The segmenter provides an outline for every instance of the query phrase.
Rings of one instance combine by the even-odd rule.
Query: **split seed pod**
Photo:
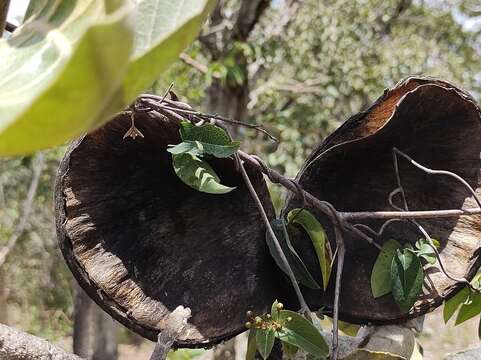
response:
[[[433,169],[452,171],[465,179],[480,197],[481,110],[470,96],[447,82],[426,78],[410,77],[386,92],[366,111],[352,117],[315,149],[296,177],[304,189],[320,199],[331,202],[337,210],[349,212],[393,210],[388,201],[388,196],[397,186],[393,163],[392,149],[396,147],[419,163]],[[375,299],[371,293],[370,280],[371,272],[379,250],[354,234],[345,231],[346,255],[341,287],[340,317],[344,320],[357,323],[383,323],[398,322],[424,314],[441,304],[443,300],[453,295],[462,285],[446,277],[436,264],[425,269],[424,293],[409,314],[403,313],[390,295]],[[478,253],[481,236],[481,215],[419,220],[431,237],[439,240],[441,259],[447,271],[454,277],[471,279],[479,266]],[[399,158],[399,172],[410,210],[429,210],[474,208],[478,205],[466,188],[451,177],[425,174],[403,158]],[[381,244],[389,239],[395,239],[402,243],[414,243],[424,235],[410,222],[394,222],[387,227],[383,235],[376,239]],[[310,270],[320,282],[321,276],[315,252],[305,233],[298,231],[292,237],[292,242]],[[332,310],[335,274],[332,274],[329,288],[325,294],[320,291],[306,290],[307,301],[314,309],[324,306]],[[326,216],[315,209],[310,209],[326,228],[333,250],[336,245],[332,225]],[[378,230],[385,220],[356,221]],[[290,198],[283,213],[301,205],[297,199]],[[392,198],[396,205],[404,207],[398,194]]]
[[[265,243],[265,229],[256,207],[231,158],[208,160],[225,185],[238,187],[230,193],[219,195],[206,194],[187,187],[173,172],[171,154],[166,151],[167,145],[180,143],[178,120],[154,114],[136,113],[136,125],[145,138],[122,139],[130,125],[129,115],[120,115],[100,129],[72,143],[61,163],[56,183],[56,220],[59,245],[70,269],[81,286],[96,303],[125,326],[143,336],[155,341],[159,332],[165,328],[168,316],[180,305],[190,308],[192,315],[176,342],[174,347],[205,347],[227,339],[245,330],[245,313],[249,310],[257,314],[267,312],[275,298],[277,286],[273,274],[277,271]],[[266,185],[260,172],[246,165],[247,171],[271,219],[274,213]]]

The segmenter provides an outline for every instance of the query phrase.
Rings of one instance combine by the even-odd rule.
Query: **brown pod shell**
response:
[[[323,142],[309,157],[297,177],[303,188],[318,198],[332,203],[338,211],[352,212],[393,210],[388,201],[388,196],[397,186],[393,163],[392,149],[396,147],[421,164],[434,169],[451,171],[463,177],[475,190],[480,197],[481,110],[470,96],[447,82],[423,77],[409,77],[384,93],[369,109],[352,117]],[[425,314],[435,308],[461,288],[462,284],[449,279],[439,270],[438,265],[425,267],[426,274],[423,294],[408,314],[401,311],[390,294],[376,299],[372,295],[370,283],[371,272],[379,250],[356,236],[345,231],[346,255],[341,287],[340,318],[353,323],[396,323]],[[447,271],[454,277],[471,279],[479,266],[478,253],[481,235],[481,215],[419,220],[431,237],[441,241],[440,254]],[[431,210],[473,208],[477,207],[475,200],[463,186],[451,177],[427,174],[416,168],[403,158],[399,158],[400,175],[410,210]],[[390,238],[413,244],[423,235],[410,222],[394,222],[388,226],[383,235],[376,239],[380,245]],[[291,240],[308,267],[320,282],[321,278],[317,257],[308,237],[302,230],[296,229]],[[329,313],[333,306],[335,269],[326,293],[305,289],[306,299],[312,308],[325,307]],[[335,249],[335,238],[330,220],[317,209],[310,209],[326,228],[331,246]],[[290,197],[283,211],[285,216],[291,208],[301,207],[300,200]],[[385,220],[364,220],[357,222],[379,229]],[[402,207],[401,198],[395,197],[394,202]]]
[[[96,303],[125,326],[143,336],[155,341],[159,332],[166,326],[166,319],[177,306],[182,305],[191,309],[192,317],[174,345],[176,347],[206,347],[227,339],[245,330],[246,313],[249,309],[255,314],[265,313],[273,302],[277,287],[274,274],[276,270],[265,242],[265,228],[254,202],[231,158],[208,160],[224,184],[238,187],[228,194],[215,195],[199,192],[182,183],[173,171],[171,154],[166,151],[168,144],[180,143],[178,120],[152,114],[139,113],[135,117],[137,127],[145,138],[122,139],[130,125],[130,116],[121,115],[94,132],[72,143],[60,165],[56,186],[56,222],[59,245],[70,269],[81,286]],[[270,218],[274,217],[274,211],[262,173],[246,164],[248,173]]]

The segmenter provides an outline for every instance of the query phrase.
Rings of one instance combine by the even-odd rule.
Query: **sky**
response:
[[[24,15],[29,2],[29,0],[14,0],[10,2],[10,6],[7,18],[8,21],[16,25],[18,25]]]

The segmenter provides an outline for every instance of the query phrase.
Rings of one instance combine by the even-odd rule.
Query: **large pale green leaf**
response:
[[[391,292],[392,287],[391,278],[391,265],[396,252],[401,246],[397,241],[392,239],[385,242],[377,258],[371,273],[371,287],[373,296],[376,298],[383,296]]]
[[[107,121],[115,113],[133,101],[139,93],[149,87],[159,75],[197,35],[202,23],[213,4],[214,0],[140,0],[135,2],[120,0],[32,0],[26,16],[27,21],[7,40],[0,41],[0,142],[0,154],[14,154],[25,153],[60,144]]]
[[[310,212],[304,209],[294,209],[289,212],[287,219],[289,223],[295,223],[302,226],[309,236],[312,242],[318,258],[322,274],[324,291],[326,290],[328,285],[331,272],[332,252],[327,236],[322,226]]]
[[[295,346],[317,357],[326,357],[329,353],[329,348],[324,338],[315,326],[306,319],[297,313],[289,310],[281,310],[280,313],[279,318],[283,325],[281,329],[279,330],[277,335],[280,340]]]
[[[320,289],[320,288],[295,250],[290,241],[286,228],[286,222],[282,219],[275,219],[271,221],[271,225],[278,241],[279,241],[282,250],[298,282],[307,287],[313,289]],[[266,241],[271,255],[274,259],[277,265],[287,274],[289,273],[281,259],[281,255],[278,251],[273,239],[267,231],[266,236]]]
[[[164,71],[195,38],[209,11],[215,4],[215,0],[181,0],[177,1],[167,0],[137,0],[132,22],[135,33],[135,43],[134,52],[123,85],[127,102],[134,100],[138,93],[149,87],[162,71]]]
[[[393,259],[391,267],[392,293],[401,310],[408,312],[415,302],[422,291],[423,275],[423,269],[418,257],[409,249],[405,248],[402,252],[398,249]]]
[[[176,175],[187,185],[199,191],[212,194],[222,194],[227,193],[235,189],[234,187],[230,187],[220,184],[220,180],[209,164],[195,156],[188,154],[177,154],[173,156],[173,165]]]
[[[36,13],[9,38],[0,40],[0,131],[0,154],[18,154],[32,151],[61,143],[97,125],[100,121],[99,117],[120,85],[126,69],[133,42],[132,32],[126,21],[128,13],[125,7],[119,6],[119,1],[109,0],[101,1],[97,0],[71,1],[52,0],[37,4]]]
[[[257,349],[258,351],[264,359],[267,359],[271,352],[274,344],[275,338],[275,331],[269,328],[267,329],[256,329],[256,339]]]

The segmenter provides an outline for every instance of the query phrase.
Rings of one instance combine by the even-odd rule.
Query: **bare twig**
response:
[[[399,155],[403,157],[416,167],[429,174],[438,175],[446,175],[454,178],[463,184],[471,193],[480,207],[481,209],[481,204],[475,192],[467,182],[458,175],[448,171],[433,170],[418,163],[408,156],[408,155],[396,148],[393,148],[393,162],[397,184],[398,188],[390,194],[389,201],[391,205],[399,210],[403,210],[403,209],[396,206],[393,201],[393,194],[400,193],[402,198],[404,210],[409,211],[409,209],[403,185],[402,184],[399,169],[397,155]],[[418,228],[421,233],[427,240],[429,245],[435,254],[436,257],[442,271],[446,277],[454,281],[466,284],[471,287],[470,283],[466,278],[458,279],[449,274],[445,268],[439,253],[433,242],[431,237],[421,224],[415,219],[410,219],[409,221]]]
[[[8,255],[12,251],[20,237],[21,237],[28,227],[30,220],[30,216],[32,211],[33,203],[43,169],[45,160],[45,154],[40,153],[34,158],[33,169],[33,173],[26,197],[22,205],[19,221],[14,231],[10,237],[6,245],[0,249],[0,267],[4,264]]]
[[[234,125],[250,128],[263,133],[275,142],[279,141],[261,125],[247,123],[223,117],[216,114],[207,114],[192,110],[189,106],[188,108],[182,106],[183,103],[174,101],[154,95],[145,95],[141,95],[140,100],[144,105],[151,106],[160,112],[167,111],[171,114],[173,112],[179,115],[183,115],[196,117],[202,120],[214,120]],[[154,101],[149,101],[148,99],[156,100]]]
[[[301,311],[307,318],[311,319],[311,316],[309,308],[303,296],[297,281],[288,261],[273,230],[269,220],[262,204],[252,184],[246,171],[243,163],[238,154],[235,155],[235,156],[239,169],[249,191],[256,204],[267,230],[269,234],[272,238],[281,260],[285,268],[287,269],[289,278],[293,286],[301,307]]]
[[[336,240],[337,263],[335,284],[335,288],[333,310],[333,328],[332,333],[333,337],[332,339],[331,360],[337,360],[339,353],[339,331],[338,326],[340,297],[342,277],[345,255],[346,250],[343,237],[341,221],[338,216],[334,208],[332,208],[333,213],[332,213],[334,221],[334,228]]]
[[[191,310],[182,306],[178,306],[169,316],[167,320],[165,328],[160,332],[159,331],[157,342],[153,352],[149,360],[165,360],[173,344],[179,335],[184,329],[187,324],[187,320],[191,317]]]
[[[406,154],[398,149],[393,147],[393,151],[396,167],[397,165],[397,154],[403,157],[407,160],[413,165],[419,169],[429,174],[434,175],[440,175],[452,177],[462,184],[463,184],[465,188],[469,191],[478,205],[478,206],[481,211],[481,200],[477,196],[475,191],[469,184],[469,183],[460,176],[452,172],[444,170],[434,170],[426,167],[418,163]],[[397,169],[397,175],[399,172]],[[405,195],[402,196],[405,198]]]

